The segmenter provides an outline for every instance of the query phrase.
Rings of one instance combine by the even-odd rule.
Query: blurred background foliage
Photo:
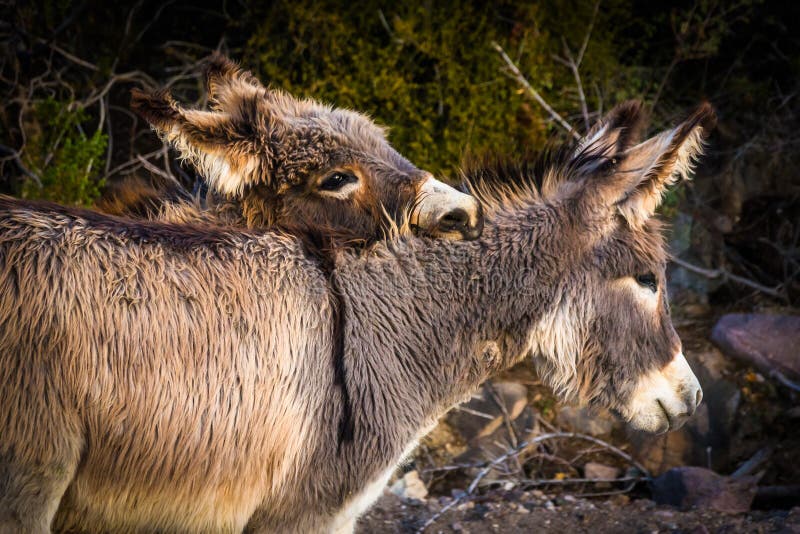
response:
[[[502,47],[537,93],[578,132],[615,104],[632,97],[645,100],[654,130],[673,121],[703,99],[714,103],[721,120],[699,174],[708,177],[668,199],[664,212],[673,219],[680,211],[691,218],[690,255],[704,265],[720,265],[733,260],[725,246],[697,248],[702,241],[747,243],[762,238],[781,249],[776,265],[757,265],[766,251],[756,246],[735,253],[751,262],[746,273],[772,286],[794,280],[799,270],[800,224],[790,220],[798,211],[798,91],[800,87],[800,43],[791,23],[800,19],[800,3],[759,0],[682,0],[668,3],[637,0],[566,0],[475,2],[300,1],[140,2],[61,1],[0,3],[1,87],[5,104],[0,119],[0,191],[90,206],[106,187],[131,175],[147,175],[154,179],[176,178],[190,186],[197,177],[181,166],[127,107],[131,86],[169,86],[178,98],[201,107],[205,103],[197,73],[199,62],[214,49],[224,50],[273,86],[365,112],[389,128],[392,144],[419,166],[446,177],[454,177],[466,154],[515,154],[570,135],[512,76],[492,42]],[[750,236],[739,224],[754,209],[780,200],[785,217],[770,223],[764,235]]]

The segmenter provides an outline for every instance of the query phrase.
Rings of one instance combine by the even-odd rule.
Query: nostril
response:
[[[444,231],[463,230],[469,223],[469,215],[464,209],[456,208],[447,213],[440,218],[438,222],[439,228]]]

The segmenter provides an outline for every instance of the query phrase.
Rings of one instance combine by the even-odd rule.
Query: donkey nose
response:
[[[484,223],[482,216],[478,216],[476,222],[472,223],[469,213],[464,209],[458,207],[447,212],[439,218],[436,225],[438,230],[444,233],[457,232],[466,240],[471,240],[476,239],[481,235]]]
[[[474,197],[458,191],[452,187],[437,180],[430,175],[419,185],[417,193],[417,208],[412,215],[411,224],[431,235],[453,239],[471,240],[476,239],[481,235],[484,224],[483,212],[480,204]]]
[[[460,208],[457,208],[446,213],[439,219],[438,224],[439,229],[446,232],[453,231],[463,231],[467,226],[469,222],[469,216],[465,210]]]
[[[688,393],[686,402],[688,409],[689,415],[693,415],[697,408],[702,402],[703,394],[702,388],[700,387],[699,383],[695,383],[695,387]]]

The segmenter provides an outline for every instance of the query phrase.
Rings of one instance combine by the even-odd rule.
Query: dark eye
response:
[[[340,189],[345,185],[350,183],[354,183],[358,181],[357,177],[353,174],[342,172],[335,172],[328,176],[319,183],[319,189],[325,191],[336,191]]]
[[[657,293],[657,281],[655,275],[652,273],[647,273],[645,274],[640,274],[635,277],[638,284],[644,287],[649,288],[652,292]]]

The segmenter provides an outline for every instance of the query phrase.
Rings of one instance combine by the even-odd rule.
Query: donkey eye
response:
[[[656,294],[657,290],[657,281],[655,275],[652,273],[648,273],[644,274],[641,274],[634,276],[638,284],[649,289]]]
[[[343,172],[335,172],[323,179],[318,186],[320,190],[327,191],[336,191],[348,184],[357,182],[358,180],[356,176],[352,174]]]

